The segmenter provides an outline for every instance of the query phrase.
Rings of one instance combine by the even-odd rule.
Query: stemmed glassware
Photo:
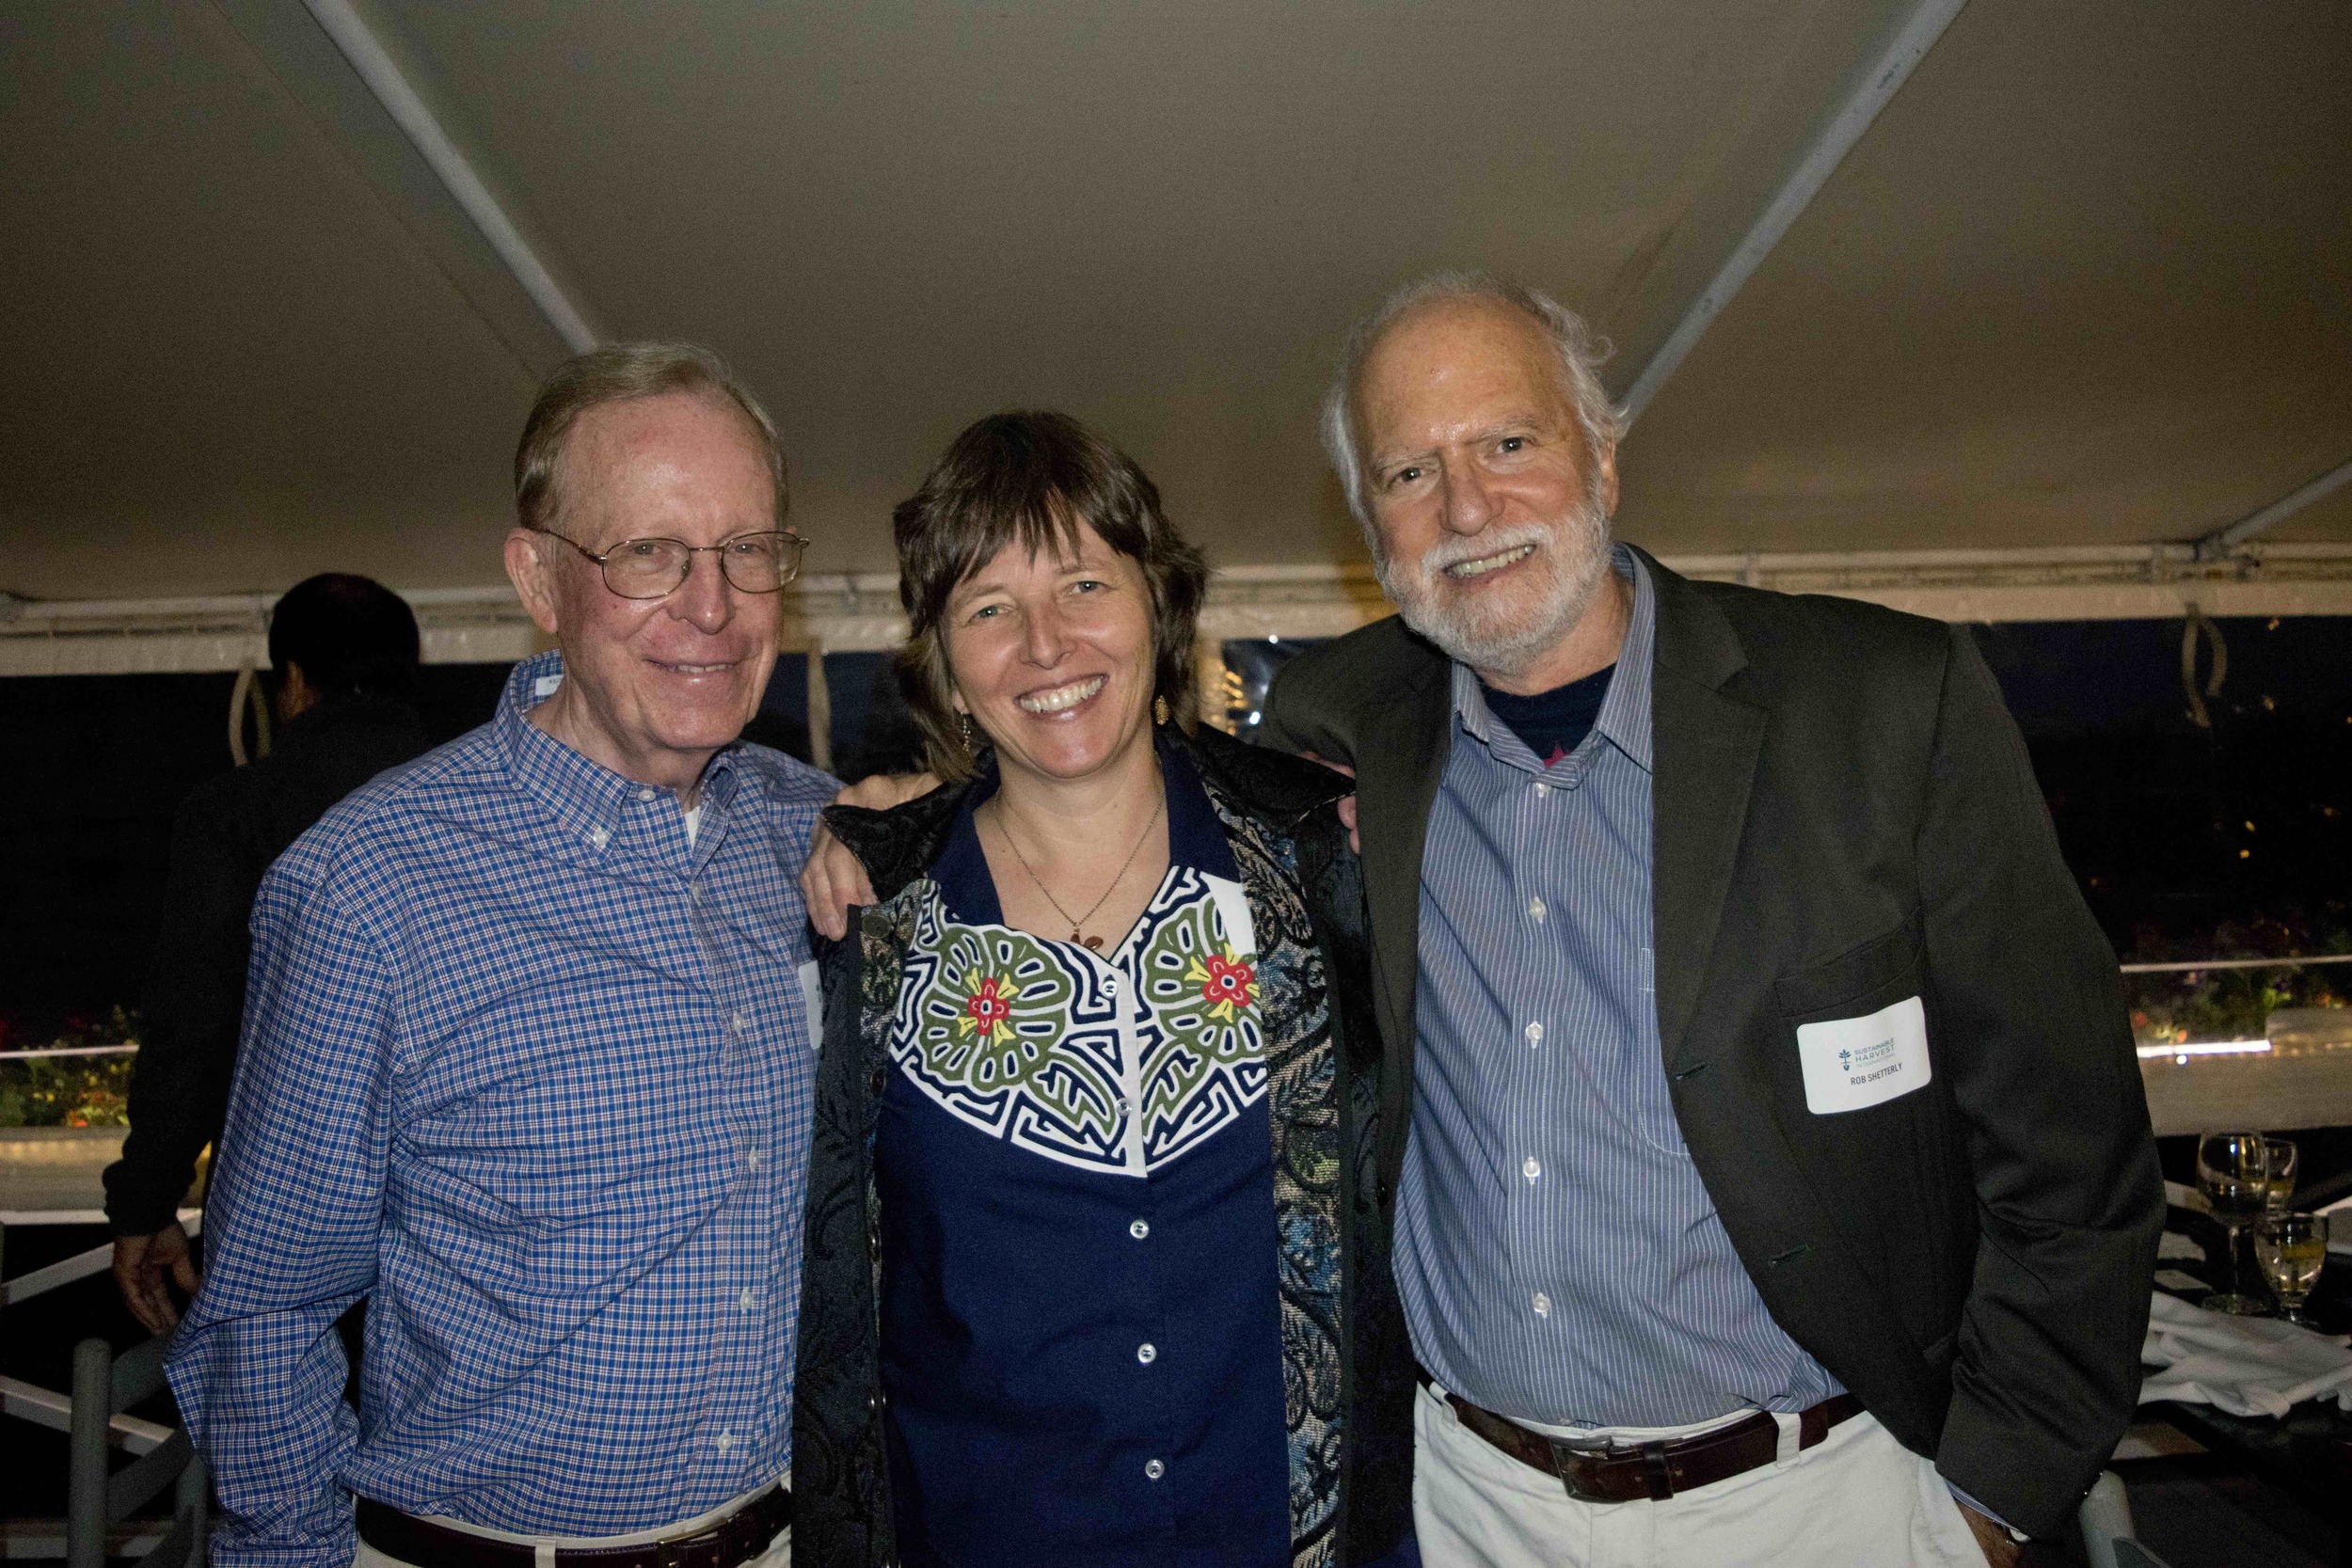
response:
[[[2271,1214],[2283,1213],[2293,1207],[2292,1199],[2297,1183],[2298,1148],[2292,1140],[2280,1138],[2265,1138],[2269,1187],[2265,1211]]]
[[[2328,1218],[2323,1214],[2284,1212],[2265,1214],[2256,1224],[2255,1253],[2282,1308],[2281,1317],[2288,1322],[2310,1325],[2312,1321],[2301,1312],[2302,1305],[2321,1276],[2328,1252]]]
[[[2234,1315],[2264,1315],[2269,1307],[2263,1298],[2240,1292],[2239,1240],[2247,1226],[2264,1214],[2270,1188],[2267,1143],[2260,1132],[2217,1132],[2203,1135],[2198,1148],[2199,1185],[2216,1216],[2227,1230],[2229,1259],[2227,1287],[2219,1293],[2208,1296],[2201,1304],[2206,1309]]]

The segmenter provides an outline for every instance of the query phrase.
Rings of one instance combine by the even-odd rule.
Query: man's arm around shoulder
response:
[[[1298,656],[1277,672],[1262,707],[1259,740],[1273,748],[1352,767],[1356,761],[1357,736],[1366,704],[1385,689],[1393,687],[1409,673],[1397,653],[1407,646],[1434,660],[1442,657],[1407,642],[1400,622],[1391,616]]]
[[[390,1121],[388,1108],[392,975],[380,947],[327,889],[300,879],[282,861],[265,880],[254,912],[255,946],[243,1045],[207,1211],[206,1280],[173,1346],[168,1375],[195,1440],[212,1466],[222,1514],[211,1546],[215,1568],[348,1568],[355,1550],[349,1495],[342,1480],[358,1440],[358,1419],[343,1400],[347,1363],[332,1323],[374,1281]]]
[[[1981,1228],[1972,1286],[1960,1323],[1953,1396],[1936,1463],[1952,1483],[2037,1538],[2060,1534],[2120,1437],[2137,1398],[2138,1363],[2164,1200],[2140,1078],[2110,952],[2063,863],[2022,741],[1966,629],[1952,630],[1918,851],[1927,951],[1946,1043],[1937,1059],[1963,1118]]]

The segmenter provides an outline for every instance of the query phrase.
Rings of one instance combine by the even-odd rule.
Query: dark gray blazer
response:
[[[1656,591],[1654,909],[1660,1035],[1679,1127],[1731,1239],[1772,1315],[1902,1442],[2020,1529],[2060,1535],[2132,1412],[2164,1195],[2113,956],[2063,864],[2021,738],[1967,631],[1851,600],[1783,594],[1680,578],[1644,554]],[[1270,743],[1355,765],[1381,1030],[1393,1059],[1380,1196],[1391,1196],[1409,1114],[1422,849],[1453,732],[1448,659],[1391,618],[1301,657],[1282,673],[1264,707]],[[1795,1037],[1800,1023],[1867,1014],[1915,994],[1924,1003],[1933,1076],[1927,1087],[1865,1109],[1822,1117],[1808,1111]]]

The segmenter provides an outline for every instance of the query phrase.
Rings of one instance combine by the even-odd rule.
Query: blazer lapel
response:
[[[1441,780],[1453,726],[1449,664],[1433,654],[1417,675],[1370,715],[1357,756],[1360,838],[1383,1024],[1409,1073],[1415,1025],[1419,909],[1422,857],[1431,809]]]
[[[1717,937],[1746,819],[1748,800],[1760,755],[1767,717],[1762,710],[1724,695],[1721,689],[1746,662],[1738,636],[1721,611],[1687,581],[1645,555],[1656,596],[1656,664],[1653,686],[1653,895],[1656,998],[1663,1053],[1669,1070],[1677,1069]]]

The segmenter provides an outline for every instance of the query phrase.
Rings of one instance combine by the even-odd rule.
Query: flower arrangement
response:
[[[0,1127],[107,1128],[127,1126],[127,1096],[141,1024],[136,1011],[118,1006],[103,1019],[71,1014],[56,1038],[39,1045],[16,1036],[14,1029],[0,1020],[0,1049],[85,1050],[101,1047],[129,1047],[108,1054],[0,1058]]]

